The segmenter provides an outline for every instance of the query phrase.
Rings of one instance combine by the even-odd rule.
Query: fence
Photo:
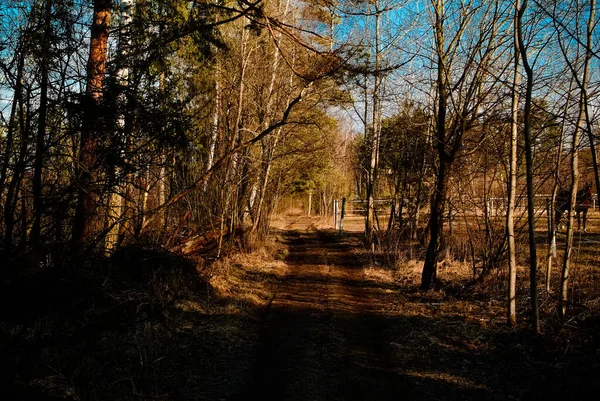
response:
[[[490,197],[486,199],[482,198],[459,199],[455,198],[448,201],[447,210],[452,213],[473,217],[485,215],[485,206],[487,201],[487,212],[489,216],[504,216],[508,205],[508,198],[504,197]],[[366,216],[367,208],[367,201],[363,199],[355,199],[353,200],[345,200],[345,216]],[[375,213],[380,217],[390,216],[391,211],[392,199],[376,199],[374,202]],[[539,194],[534,196],[534,209],[536,214],[545,214],[547,211],[547,200],[551,198],[551,194]],[[516,201],[515,209],[525,212],[527,208],[527,197],[521,196]],[[334,220],[336,228],[338,228],[340,211],[341,200],[334,200]],[[592,197],[592,204],[590,208],[593,211],[599,208],[598,195],[594,194]],[[404,204],[409,205],[412,200],[404,198]],[[429,211],[429,204],[422,210],[427,214]]]
[[[504,215],[508,206],[508,199],[504,197],[492,197],[487,199],[488,214],[493,216]],[[536,213],[543,213],[547,212],[547,203],[550,198],[551,200],[551,194],[539,194],[534,196],[534,209]],[[527,210],[527,197],[519,197],[516,201],[515,209]],[[592,211],[597,209],[598,205],[598,198],[597,194],[593,194],[592,199],[592,204],[590,208]],[[485,210],[480,206],[475,206],[479,214],[483,215]],[[480,197],[479,202],[475,201],[471,203],[475,205],[480,205],[484,203]]]

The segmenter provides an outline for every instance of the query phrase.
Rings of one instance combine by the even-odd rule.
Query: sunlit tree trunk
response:
[[[517,29],[518,43],[525,71],[527,76],[524,112],[524,139],[526,163],[527,201],[530,266],[530,288],[531,308],[532,324],[536,333],[540,333],[538,298],[537,261],[534,206],[533,164],[531,134],[531,113],[533,82],[533,71],[528,61],[527,54],[527,50],[524,45],[522,23],[528,0],[525,0],[520,8],[517,0]]]
[[[158,160],[159,165],[157,181],[157,206],[161,206],[166,202],[167,196],[167,179],[169,178],[166,173],[166,163],[169,158],[165,150],[161,150]],[[166,231],[167,221],[167,214],[162,206],[159,211],[157,215],[158,222],[157,227],[162,228],[164,233]],[[165,80],[165,75],[162,71],[159,75],[159,90],[164,92]],[[204,190],[207,188],[204,185]]]
[[[589,17],[587,26],[586,49],[586,55],[583,68],[583,76],[580,82],[579,114],[577,120],[576,128],[573,134],[571,150],[571,175],[570,200],[569,204],[566,243],[561,279],[561,293],[559,311],[561,318],[565,317],[568,298],[568,284],[570,276],[570,261],[571,257],[574,232],[574,223],[575,209],[577,206],[577,195],[579,179],[579,151],[581,135],[586,125],[586,115],[587,89],[589,81],[589,77],[590,61],[592,57],[592,39],[595,15],[595,0],[591,0]]]
[[[508,249],[508,306],[507,310],[508,324],[512,326],[516,325],[516,280],[517,274],[514,217],[516,198],[518,170],[517,172],[518,150],[518,111],[519,105],[520,61],[519,57],[520,53],[516,20],[518,17],[519,5],[519,1],[517,0],[515,11],[514,42],[514,69],[511,108],[511,130],[510,149],[509,172],[507,219],[506,227],[507,231]]]
[[[167,155],[163,152],[160,156],[160,162],[158,179],[157,198],[157,205],[162,206],[165,202],[167,198],[167,182],[166,167]],[[166,214],[162,207],[158,213],[158,218],[159,222],[158,227],[165,228],[166,226]]]
[[[596,191],[597,195],[600,191],[600,174],[596,149],[596,137],[593,132],[592,123],[592,118],[590,115],[590,105],[588,95],[588,83],[584,81],[582,87],[580,87],[585,98],[584,105],[585,109],[586,129],[587,136],[589,143],[592,160],[592,164],[594,172]],[[589,65],[592,56],[593,56],[592,50],[593,42],[593,30],[597,23],[595,15],[596,0],[590,0],[590,13],[588,21],[587,35],[586,40],[587,41],[586,48],[586,61]]]
[[[278,146],[281,133],[281,127],[272,138],[268,138],[261,143],[262,149],[262,173],[257,176],[257,183],[259,187],[258,196],[256,203],[252,231],[256,231],[263,218],[263,207],[269,182],[273,159],[275,150]],[[271,124],[271,114],[273,106],[275,83],[279,72],[280,52],[279,45],[276,45],[271,63],[272,67],[265,110],[265,117],[261,129],[265,129]],[[286,17],[288,13],[290,1],[287,0],[284,7],[282,16]],[[294,75],[290,72],[289,86],[291,91]],[[282,34],[278,32],[274,39],[279,44]],[[287,101],[289,103],[289,95]]]
[[[559,177],[563,156],[563,145],[565,133],[565,128],[567,120],[569,106],[571,99],[571,93],[573,80],[571,80],[569,86],[565,103],[559,137],[558,139],[557,150],[554,166],[553,176],[554,180],[552,192],[548,211],[550,228],[550,237],[548,245],[546,275],[546,290],[549,294],[552,291],[551,286],[552,268],[553,260],[556,256],[556,237],[558,228],[555,221],[556,211],[556,200],[560,187]]]
[[[220,125],[220,118],[222,94],[221,73],[221,63],[218,48],[215,51],[215,81],[214,85],[215,91],[215,102],[212,120],[211,135],[210,135],[206,169],[210,169],[213,165],[218,139],[219,141]],[[203,184],[203,191],[206,191],[208,183],[206,179]]]
[[[241,27],[239,41],[240,60],[239,61],[239,78],[237,81],[237,106],[233,123],[228,130],[228,140],[226,146],[226,152],[231,151],[235,148],[237,144],[242,142],[242,117],[244,109],[245,83],[247,66],[249,62],[248,39],[248,31],[246,28],[246,21],[244,21]],[[225,178],[225,182],[235,184],[228,187],[221,187],[219,190],[222,204],[220,209],[222,221],[228,213],[231,219],[229,226],[232,233],[242,218],[239,208],[239,202],[240,190],[237,179],[239,175],[237,172],[241,158],[239,154],[235,153],[232,157],[227,160],[226,166],[224,174]]]
[[[78,197],[72,231],[72,247],[74,252],[79,253],[85,246],[90,245],[95,233],[96,217],[100,194],[96,186],[97,174],[97,157],[99,141],[98,123],[94,121],[98,114],[98,109],[103,99],[104,80],[106,71],[107,51],[112,2],[111,0],[95,0],[90,40],[90,49],[87,68],[86,95],[76,174],[76,181],[78,185]]]
[[[381,131],[381,124],[380,95],[382,78],[380,69],[381,65],[381,52],[379,40],[380,30],[380,22],[382,10],[380,10],[378,2],[375,2],[375,18],[374,35],[375,45],[374,82],[372,100],[372,123],[370,132],[371,138],[368,142],[370,144],[369,167],[367,190],[367,206],[366,229],[365,236],[367,246],[372,249],[375,219],[375,208],[374,204],[377,185],[378,166]]]

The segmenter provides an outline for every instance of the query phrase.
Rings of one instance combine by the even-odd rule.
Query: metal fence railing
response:
[[[451,199],[448,203],[448,207],[453,209],[455,213],[471,216],[483,216],[485,213],[485,206],[487,206],[488,215],[493,216],[497,216],[504,215],[508,204],[508,198],[504,197],[491,197],[487,198]],[[367,209],[367,202],[363,199],[346,200],[345,211],[345,216],[362,216],[366,215]],[[551,194],[538,194],[534,196],[534,207],[536,214],[543,214],[547,212],[547,201],[551,198]],[[374,204],[375,212],[381,216],[389,215],[391,212],[392,199],[375,199]],[[519,197],[516,201],[515,208],[524,211],[527,209],[527,197]],[[597,210],[600,206],[598,200],[598,194],[592,195],[592,203],[590,207],[592,211]],[[410,199],[404,199],[404,205],[412,204]],[[426,206],[424,212],[428,213],[428,206]],[[407,208],[404,209],[406,214]]]

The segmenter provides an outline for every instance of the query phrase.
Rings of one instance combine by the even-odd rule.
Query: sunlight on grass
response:
[[[425,379],[446,382],[462,388],[476,389],[487,390],[487,386],[475,382],[471,379],[463,376],[453,375],[448,373],[442,372],[427,372],[412,370],[411,372],[410,370],[405,373],[417,379]]]

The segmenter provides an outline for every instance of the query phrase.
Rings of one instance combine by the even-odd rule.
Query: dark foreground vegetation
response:
[[[542,296],[543,336],[534,336],[526,323],[512,329],[505,325],[505,279],[498,277],[484,285],[472,281],[470,267],[455,261],[441,269],[439,289],[424,293],[418,289],[420,260],[405,260],[395,266],[384,263],[386,255],[365,252],[360,235],[348,234],[341,239],[334,231],[276,231],[276,240],[266,247],[210,264],[199,264],[199,255],[188,259],[159,249],[139,246],[122,249],[112,257],[99,261],[93,274],[56,274],[11,281],[2,290],[3,303],[1,364],[3,373],[0,387],[10,400],[237,400],[253,398],[275,400],[371,400],[413,399],[420,400],[491,399],[550,400],[583,399],[599,390],[600,343],[597,299],[580,308],[572,320],[561,324],[552,296]],[[589,271],[589,278],[577,280],[581,294],[589,292],[598,281],[598,271]],[[519,303],[519,317],[526,315],[528,301]],[[518,292],[524,299],[527,282],[520,280]],[[424,255],[425,248],[413,245],[414,254]],[[318,222],[303,220],[303,227]]]
[[[598,390],[600,297],[598,199],[600,172],[597,159],[600,78],[599,7],[596,0],[347,1],[343,0],[1,0],[0,5],[0,358],[2,397],[19,400],[230,399],[575,399]],[[355,233],[340,238],[315,215]]]

